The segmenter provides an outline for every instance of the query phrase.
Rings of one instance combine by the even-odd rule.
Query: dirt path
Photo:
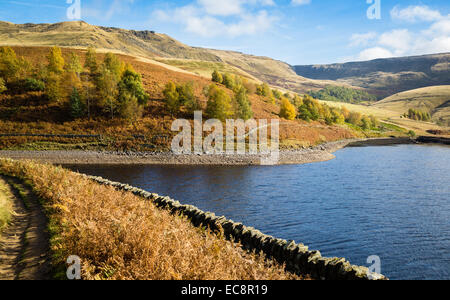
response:
[[[39,280],[50,279],[49,271],[50,267],[48,255],[49,251],[48,236],[46,232],[47,224],[47,220],[43,212],[36,196],[32,193],[31,189],[16,179],[1,176],[0,179],[7,183],[14,198],[14,213],[12,221],[8,227],[1,233],[0,240],[0,280]]]

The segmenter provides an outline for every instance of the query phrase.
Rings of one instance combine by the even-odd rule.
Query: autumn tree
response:
[[[143,87],[141,75],[133,70],[131,67],[128,67],[122,75],[121,80],[118,84],[119,94],[119,101],[122,101],[122,95],[129,93],[133,97],[135,97],[139,105],[146,105],[149,99],[149,95],[145,91]]]
[[[96,96],[96,89],[95,84],[89,79],[91,79],[90,74],[82,74],[81,78],[82,92],[82,96],[85,101],[86,110],[87,116],[90,120],[92,114],[92,110],[91,108],[93,104],[94,100]]]
[[[49,73],[62,74],[64,71],[65,62],[60,48],[55,46],[51,48],[50,52],[47,57],[48,63],[48,64],[47,68]]]
[[[208,94],[208,100],[207,104],[206,113],[209,118],[224,121],[232,116],[233,114],[230,96],[223,90],[219,88],[214,84],[210,86]]]
[[[184,106],[189,114],[193,114],[196,111],[201,109],[201,106],[197,98],[194,93],[194,86],[193,82],[188,82],[188,83],[177,85],[177,93],[178,91],[180,105]]]
[[[69,61],[67,62],[66,67],[67,72],[71,73],[75,73],[79,79],[81,73],[83,70],[83,68],[79,58],[76,54],[72,52],[70,55]]]
[[[371,129],[372,125],[370,118],[366,116],[363,116],[361,120],[361,125],[362,123],[361,127],[363,130],[367,130]]]
[[[295,119],[297,114],[295,106],[289,101],[289,99],[282,97],[281,101],[280,112],[280,117],[289,120],[293,120]]]
[[[5,82],[3,78],[0,78],[0,94],[6,91],[7,90]]]
[[[256,93],[256,89],[257,89],[256,85],[252,82],[245,78],[242,79],[242,84],[245,88],[247,91],[247,93],[251,95]]]
[[[85,62],[84,67],[88,69],[90,73],[91,76],[95,76],[95,74],[97,74],[99,66],[98,65],[96,51],[94,48],[88,48],[85,59]]]
[[[380,123],[379,121],[375,116],[371,115],[369,117],[371,121],[372,126],[375,127],[379,127]]]
[[[129,92],[124,92],[126,93],[122,94],[120,99],[118,111],[121,118],[128,121],[133,124],[140,118],[142,117],[143,111],[143,105],[139,103],[139,99],[131,93]]]
[[[238,118],[245,120],[247,120],[253,118],[253,113],[250,102],[248,98],[247,91],[242,85],[235,95],[235,100],[237,104],[237,110],[236,114]]]
[[[341,111],[337,108],[333,108],[331,111],[332,117],[333,119],[333,123],[338,124],[344,124],[345,122],[345,118]]]
[[[76,87],[74,87],[70,97],[69,106],[70,104],[70,115],[75,119],[80,118],[80,117],[84,116],[85,110],[84,105],[82,101],[79,93]]]
[[[217,70],[214,70],[213,74],[212,72],[212,81],[217,83],[222,84],[223,82],[223,77],[221,73],[220,74]]]
[[[172,116],[173,116],[179,112],[181,104],[179,98],[179,93],[177,92],[177,88],[175,83],[171,81],[167,83],[163,92],[165,100],[165,104],[166,108]]]
[[[120,117],[129,121],[133,123],[142,116],[143,111],[143,107],[148,103],[149,95],[145,91],[143,87],[142,82],[141,75],[134,71],[131,66],[127,66],[126,69],[122,75],[121,81],[118,84],[119,95],[118,96],[119,113]]]
[[[227,73],[223,75],[223,83],[226,87],[230,89],[234,89],[235,85],[235,80],[234,76],[228,73]]]
[[[60,102],[64,97],[64,90],[61,85],[61,76],[56,73],[52,72],[50,72],[47,76],[45,86],[45,92],[47,97],[50,102],[55,103]]]
[[[26,59],[17,57],[15,51],[10,47],[0,47],[0,77],[2,77],[5,82],[5,84],[20,80],[25,78],[31,71],[31,65]]]
[[[298,108],[299,107],[302,105],[303,105],[303,99],[297,94],[295,94],[292,100],[292,102],[294,105],[294,106]]]
[[[275,98],[279,100],[281,100],[282,95],[283,96],[281,92],[278,90],[272,90],[272,93]]]
[[[12,48],[8,47],[1,47],[0,50],[0,76],[3,77],[5,82],[10,82],[15,77],[17,72],[18,72],[18,67],[16,54]]]
[[[65,90],[62,83],[65,63],[64,59],[62,55],[61,49],[57,47],[52,47],[47,57],[47,69],[45,89],[46,94],[50,102],[60,102],[64,98],[65,92],[67,95],[67,89]]]
[[[122,74],[125,70],[125,66],[123,62],[119,60],[119,59],[115,54],[111,53],[107,53],[105,56],[103,65],[115,76],[119,79],[122,75]]]
[[[348,118],[345,120],[349,123],[353,125],[359,126],[361,123],[362,118],[362,114],[357,112],[350,112]]]
[[[119,79],[113,72],[103,65],[100,70],[97,84],[98,94],[99,100],[97,104],[102,110],[110,115],[112,120],[114,118],[114,114],[118,106],[117,95],[118,97],[118,90],[117,86],[119,81]]]
[[[124,70],[124,65],[117,57],[117,56],[111,53],[106,53],[104,61],[100,68],[97,81],[96,81],[99,99],[98,105],[102,110],[110,115],[112,120],[114,118],[114,114],[119,107],[119,103],[118,98],[119,92],[118,85],[121,80],[122,74]]]

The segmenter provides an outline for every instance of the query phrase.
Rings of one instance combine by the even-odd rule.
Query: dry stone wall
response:
[[[310,275],[312,278],[322,280],[388,280],[385,276],[369,272],[369,268],[351,265],[345,258],[324,258],[319,251],[310,251],[307,246],[290,241],[279,239],[262,233],[258,230],[229,220],[223,216],[217,216],[213,213],[203,211],[192,205],[183,205],[178,201],[152,193],[124,184],[110,181],[100,177],[88,176],[84,175],[88,178],[100,184],[111,186],[119,190],[130,192],[137,196],[144,198],[153,202],[157,207],[171,211],[174,214],[180,214],[189,218],[195,227],[208,227],[214,231],[219,231],[221,228],[227,239],[240,243],[244,249],[251,251],[262,252],[268,257],[274,259],[280,263],[285,264],[287,269],[291,272],[301,275]]]

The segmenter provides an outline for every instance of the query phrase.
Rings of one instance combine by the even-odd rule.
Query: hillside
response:
[[[269,58],[254,56],[236,52],[191,47],[173,39],[167,35],[149,31],[138,31],[96,26],[81,22],[68,22],[52,24],[24,24],[18,25],[7,22],[0,22],[0,45],[31,46],[55,46],[77,48],[95,47],[100,51],[112,51],[147,58],[157,59],[159,62],[171,65],[205,76],[214,70],[226,68],[230,72],[245,76],[256,81],[263,81],[275,86],[300,92],[319,89],[335,82],[311,80],[297,75],[289,64]]]
[[[142,118],[132,126],[125,123],[120,120],[112,120],[106,117],[97,117],[90,120],[84,119],[73,120],[69,115],[64,105],[49,103],[42,92],[14,93],[0,95],[0,134],[36,134],[45,136],[2,136],[0,140],[0,149],[27,149],[44,150],[93,149],[152,151],[159,150],[168,150],[170,138],[174,134],[170,129],[173,118],[165,108],[163,90],[165,85],[170,81],[181,83],[193,82],[195,95],[205,109],[207,100],[202,90],[213,82],[209,79],[184,72],[176,71],[143,59],[121,54],[117,56],[124,62],[131,64],[135,70],[141,74],[144,89],[150,96],[150,100],[144,110]],[[355,137],[355,132],[344,126],[328,125],[318,122],[309,123],[301,120],[289,121],[284,120],[280,127],[280,135],[282,146],[290,147],[309,146],[328,141],[333,141]],[[269,102],[256,94],[249,95],[255,119],[268,119],[279,118],[278,114],[280,109],[278,105]],[[48,55],[50,48],[46,47],[12,47],[19,57],[24,57],[33,64],[44,63],[42,58]],[[61,53],[67,60],[72,52],[79,56],[84,65],[86,50],[63,48]],[[88,136],[75,138],[63,136],[48,137],[47,134],[58,135],[77,135],[82,134]],[[97,53],[98,61],[103,61],[105,54]],[[233,92],[228,90],[229,95]]]
[[[397,112],[400,115],[406,113],[410,109],[416,109],[430,113],[432,117],[433,121],[449,126],[450,122],[450,85],[444,86],[435,86],[417,89],[396,94],[385,99],[375,104],[374,107]]]
[[[440,54],[383,59],[361,62],[352,62],[340,64],[295,66],[294,69],[300,76],[318,80],[335,80],[339,82],[367,89],[370,92],[378,95],[381,99],[392,95],[396,93],[429,86],[444,85],[450,84],[450,53]]]

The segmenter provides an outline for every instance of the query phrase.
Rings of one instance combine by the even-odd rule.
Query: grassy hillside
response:
[[[54,166],[8,160],[0,160],[0,172],[26,181],[40,198],[49,220],[51,257],[56,279],[65,279],[66,259],[71,255],[78,255],[82,263],[82,278],[86,280],[272,280],[301,279],[299,277],[286,272],[282,266],[262,256],[245,252],[242,248],[205,229],[195,228],[186,217],[171,215],[169,211],[161,210],[144,198],[137,197],[130,193],[117,191],[113,188],[100,185],[78,174]]]
[[[60,136],[56,137],[42,136],[0,136],[0,149],[32,149],[36,150],[55,149],[94,149],[148,151],[169,150],[171,138],[175,133],[170,131],[171,124],[174,118],[165,108],[163,90],[166,84],[170,81],[181,83],[193,82],[195,95],[205,109],[207,100],[202,90],[211,84],[211,80],[184,72],[178,72],[143,59],[125,55],[118,55],[121,60],[132,65],[134,69],[142,75],[142,82],[145,90],[151,97],[143,112],[143,117],[133,124],[127,123],[117,119],[113,120],[106,117],[72,120],[68,115],[67,109],[63,104],[49,103],[42,92],[13,92],[0,95],[0,134],[18,134],[59,135],[63,134],[84,135],[75,137]],[[359,134],[345,126],[327,125],[322,122],[307,122],[300,120],[289,121],[283,120],[280,129],[281,143],[293,144],[303,146],[315,145],[322,142],[332,141],[354,137]],[[255,94],[249,95],[255,119],[267,119],[278,118],[280,109],[277,103],[272,103]],[[13,47],[18,56],[28,59],[32,64],[45,63],[42,58],[47,56],[50,49],[46,47]],[[63,48],[62,53],[65,58],[69,58],[72,52],[77,53],[84,64],[86,50]],[[105,55],[98,52],[97,57],[101,62]],[[232,91],[228,90],[228,94],[232,95]]]
[[[299,75],[318,80],[334,80],[363,88],[372,93],[377,94],[380,98],[384,98],[396,93],[428,86],[442,85],[446,85],[450,84],[450,53],[445,54],[438,54],[410,57],[406,57],[383,59],[361,62],[353,62],[341,64],[301,66],[295,66],[294,69]]]
[[[450,85],[444,86],[435,86],[412,90],[396,94],[385,99],[373,105],[378,108],[397,112],[400,115],[407,113],[409,109],[415,109],[430,113],[434,122],[437,122],[443,125],[450,126]]]
[[[52,24],[25,24],[19,25],[0,21],[0,45],[33,46],[53,46],[82,48],[93,47],[103,52],[110,51],[148,58],[155,58],[166,63],[165,59],[178,59],[176,63],[180,68],[196,72],[203,76],[207,76],[207,72],[203,72],[205,66],[197,67],[191,67],[198,61],[223,64],[229,69],[233,69],[238,73],[243,73],[275,86],[300,92],[319,89],[331,84],[345,85],[344,84],[327,81],[310,80],[297,75],[288,64],[265,57],[252,56],[237,52],[206,49],[191,47],[177,41],[166,35],[150,31],[137,31],[95,26],[82,22],[68,22]],[[174,64],[174,61],[166,61],[170,64]],[[185,62],[180,64],[180,60]]]

